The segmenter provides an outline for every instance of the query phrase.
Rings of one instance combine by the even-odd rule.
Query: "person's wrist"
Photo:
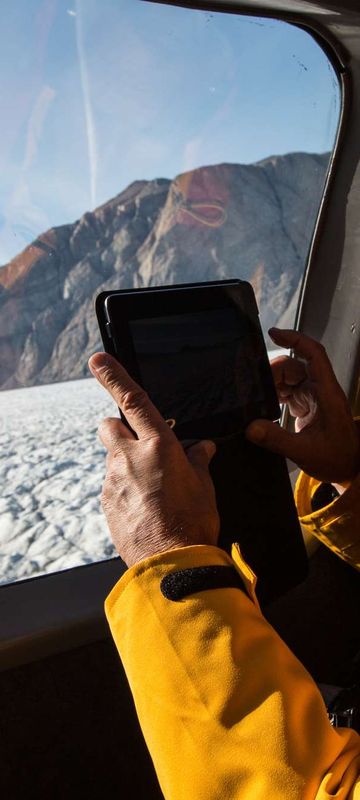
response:
[[[184,537],[180,538],[179,537],[158,535],[160,536],[154,536],[149,539],[145,538],[137,545],[132,542],[124,546],[117,546],[114,542],[120,556],[129,569],[139,563],[162,553],[191,545],[193,542]]]
[[[334,482],[331,484],[338,493],[340,495],[341,495],[351,486],[352,482],[353,481],[345,481],[347,482],[337,483]]]
[[[338,491],[340,495],[344,493],[353,483],[360,475],[360,420],[355,421],[356,432],[357,442],[357,449],[355,446],[355,455],[353,460],[353,464],[352,473],[347,480],[335,480],[331,482],[333,487]]]
[[[341,495],[352,486],[355,481],[360,477],[360,469],[358,473],[356,474],[352,480],[337,482],[333,482],[332,485],[338,492],[340,496]]]
[[[176,530],[172,531],[168,529],[164,531],[161,526],[158,530],[153,528],[150,536],[145,536],[134,537],[125,543],[113,537],[114,544],[121,558],[129,568],[144,560],[168,551],[175,550],[191,546],[202,545],[209,545],[216,546],[218,537],[219,529],[216,519],[209,519],[206,525],[199,525],[194,528],[190,523],[178,525]]]

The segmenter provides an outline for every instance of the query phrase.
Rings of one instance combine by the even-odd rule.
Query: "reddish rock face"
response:
[[[264,328],[281,320],[288,307],[293,307],[304,268],[325,178],[329,156],[297,153],[265,160],[254,165],[224,164],[200,168],[170,180],[136,181],[116,197],[74,223],[52,229],[39,237],[0,271],[0,385],[2,389],[86,377],[88,356],[101,346],[94,311],[94,296],[102,290],[240,277],[253,282],[261,311]]]

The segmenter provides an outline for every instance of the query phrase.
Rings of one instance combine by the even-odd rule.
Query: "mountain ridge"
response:
[[[271,156],[252,165],[224,164],[205,166],[171,179],[137,180],[108,201],[74,222],[48,229],[0,270],[0,387],[6,389],[88,376],[87,357],[101,346],[93,307],[95,294],[105,289],[131,288],[237,277],[253,282],[265,327],[278,321],[295,300],[302,277],[323,187],[329,158],[328,154],[291,153],[284,156]]]

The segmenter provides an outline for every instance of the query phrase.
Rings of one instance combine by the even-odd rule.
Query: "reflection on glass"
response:
[[[1,58],[2,121],[0,139],[3,178],[0,193],[0,395],[3,454],[0,467],[4,488],[0,520],[0,556],[4,581],[106,557],[112,552],[98,502],[103,465],[102,451],[95,438],[96,421],[108,406],[91,381],[75,382],[87,376],[87,357],[100,346],[92,299],[100,290],[237,277],[253,282],[264,328],[274,323],[291,325],[338,122],[339,88],[332,68],[318,45],[303,31],[277,21],[190,10],[131,0],[76,0],[67,7],[59,1],[20,0],[0,11],[3,32]]]
[[[343,728],[345,727],[350,728],[354,727],[353,724],[354,712],[354,708],[350,708],[337,712],[328,712],[329,721],[333,727],[339,727]]]

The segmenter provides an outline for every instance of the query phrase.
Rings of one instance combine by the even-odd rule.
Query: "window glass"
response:
[[[2,180],[0,190],[0,379],[1,446],[0,554],[2,582],[12,581],[109,557],[114,553],[98,501],[104,470],[104,452],[95,435],[99,418],[117,411],[88,374],[87,358],[101,346],[94,311],[94,298],[100,290],[238,277],[252,281],[265,330],[273,323],[291,325],[339,120],[340,98],[337,76],[323,51],[305,31],[279,21],[171,7],[137,0],[68,0],[16,0],[0,9],[2,27],[0,152]]]

